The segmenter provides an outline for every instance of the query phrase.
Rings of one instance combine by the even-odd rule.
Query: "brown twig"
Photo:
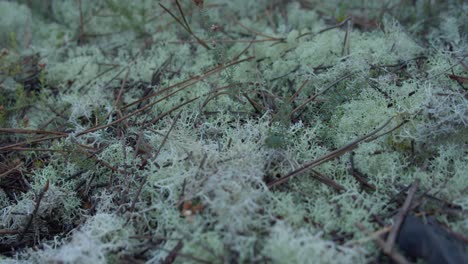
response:
[[[374,185],[368,182],[362,173],[357,170],[356,169],[354,165],[354,153],[351,153],[349,160],[349,164],[348,173],[356,179],[361,185],[362,186],[366,187],[374,191],[377,189]]]
[[[351,18],[352,17],[349,17],[347,18],[341,22],[337,24],[323,29],[317,32],[318,33],[310,32],[304,33],[298,36],[297,39],[298,39],[305,36],[310,35],[317,35],[325,32],[342,26],[348,22]]]
[[[177,110],[183,106],[192,102],[198,99],[199,97],[200,96],[193,98],[179,105],[174,107],[166,112],[163,113],[159,115],[150,121],[144,124],[143,127],[144,128],[146,128],[155,123],[163,118],[167,115]]]
[[[38,130],[26,129],[8,128],[0,128],[0,133],[5,133],[24,134],[37,134],[56,135],[60,135],[67,136],[68,134],[69,133],[53,131]]]
[[[306,79],[302,84],[298,90],[287,100],[288,105],[289,104],[293,103],[292,102],[299,94],[305,86],[310,80],[308,79]]]
[[[36,202],[34,210],[29,219],[25,227],[21,232],[17,240],[17,243],[21,243],[26,233],[29,229],[31,225],[34,218],[37,214],[41,201],[48,190],[49,186],[49,181],[48,179],[45,185],[39,194],[36,199]]]
[[[383,247],[384,253],[389,254],[392,252],[399,230],[407,215],[410,209],[411,203],[413,199],[415,193],[418,188],[419,182],[420,181],[416,180],[409,189],[407,198],[406,199],[396,218],[395,224],[393,225],[386,242],[385,247]]]
[[[393,118],[391,118],[381,126],[370,133],[352,142],[347,145],[340,148],[314,160],[305,164],[299,168],[276,180],[267,185],[270,189],[274,187],[287,181],[288,179],[298,175],[306,171],[311,168],[315,167],[328,161],[336,158],[358,147],[359,143],[364,142],[369,142],[368,138],[370,138],[381,130],[388,125]]]
[[[79,18],[79,32],[78,41],[78,45],[83,45],[84,43],[85,38],[84,27],[84,22],[82,6],[82,1],[80,0],[78,0]]]
[[[400,264],[412,264],[406,258],[395,250],[390,251],[392,252],[387,253],[385,253],[397,263]],[[377,244],[381,249],[385,248],[385,241],[379,237],[377,237],[373,240],[375,244]],[[361,223],[357,223],[356,225],[360,230],[364,232],[368,235],[372,235],[370,233]]]
[[[153,97],[157,96],[174,88],[182,85],[188,83],[187,85],[183,86],[183,88],[189,87],[190,86],[216,73],[229,67],[252,59],[256,57],[252,56],[251,56],[250,57],[243,59],[234,61],[230,63],[220,66],[216,67],[205,72],[200,76],[195,76],[181,82],[169,86],[154,93],[148,95],[129,104],[123,107],[124,109],[141,102],[149,99]]]
[[[16,166],[12,168],[7,171],[0,174],[0,179],[8,175],[12,172],[19,169],[23,164],[21,161],[20,163],[16,165]]]
[[[337,191],[338,192],[346,191],[346,188],[334,181],[328,177],[315,170],[312,169],[311,172],[315,175],[312,175],[314,178],[322,183],[331,187]]]
[[[181,14],[183,21],[182,21],[176,16],[170,10],[160,3],[158,4],[168,13],[192,36],[196,39],[199,44],[200,44],[205,48],[209,50],[210,48],[206,43],[205,41],[201,39],[197,36],[193,32],[190,27],[186,19],[182,8],[178,0],[176,0],[176,3],[180,14]]]
[[[181,112],[179,112],[175,118],[171,126],[165,136],[161,144],[156,152],[153,156],[152,159],[155,160],[159,154],[162,148],[166,142],[170,133],[175,126],[175,125],[179,118],[181,114]],[[133,200],[130,208],[130,212],[133,212],[136,204],[136,202],[140,194],[143,187],[146,182],[147,176],[145,176],[142,180],[139,187]]]
[[[51,140],[55,139],[59,139],[64,137],[64,135],[58,135],[60,136],[42,137],[37,139],[31,140],[27,140],[22,142],[16,143],[9,145],[1,147],[0,146],[0,151],[7,151],[11,149],[12,148],[17,147],[28,144]]]
[[[183,244],[182,240],[179,240],[179,241],[176,245],[169,253],[166,257],[161,263],[164,264],[172,264],[175,260],[180,250],[183,248]]]
[[[310,102],[312,101],[320,95],[324,93],[330,89],[343,80],[344,80],[353,75],[355,73],[350,73],[336,80],[325,88],[316,94],[306,100],[300,105],[291,111],[290,116],[292,119],[293,114]]]

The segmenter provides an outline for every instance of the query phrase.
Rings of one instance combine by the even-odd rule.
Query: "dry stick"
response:
[[[82,135],[86,134],[99,130],[109,127],[113,125],[121,122],[141,112],[142,112],[156,104],[158,101],[147,105],[128,114],[108,124],[104,125],[97,126],[78,133],[76,135],[77,137]]]
[[[250,103],[257,113],[261,113],[263,112],[259,109],[261,108],[265,109],[265,107],[257,103],[249,97],[248,96],[248,95],[244,93],[243,95],[248,101]]]
[[[298,90],[287,100],[287,103],[290,104],[299,94],[305,86],[310,80],[308,79],[306,79],[302,84]]]
[[[136,104],[138,104],[153,97],[157,96],[163,93],[183,84],[188,83],[197,79],[198,77],[197,75],[196,77],[192,77],[190,78],[175,84],[169,86],[158,91],[147,95],[142,98],[139,99],[122,107],[122,109],[125,109]],[[196,81],[192,83],[191,84],[197,83],[196,82]]]
[[[361,172],[357,171],[354,165],[354,153],[351,153],[349,160],[349,164],[348,173],[358,181],[361,185],[361,186],[366,187],[370,189],[375,190],[377,189],[373,184],[369,183]]]
[[[248,39],[218,39],[215,38],[211,39],[206,39],[212,42],[221,43],[253,43],[272,42],[281,43],[281,41],[274,39],[254,39],[256,40]],[[196,41],[184,40],[178,40],[176,41],[168,41],[165,43],[178,44],[197,43]]]
[[[179,118],[181,114],[181,112],[179,112],[175,118],[171,126],[165,136],[162,142],[157,151],[152,158],[154,160],[156,159],[165,143],[166,143],[168,137],[170,133],[174,127]],[[146,182],[147,176],[145,176],[142,180],[135,196],[134,200],[133,200],[131,205],[130,212],[133,212],[135,207],[136,202],[140,194],[143,187]],[[128,223],[130,219],[130,217],[127,222]]]
[[[142,112],[156,104],[174,94],[190,86],[192,84],[188,84],[190,85],[185,86],[166,96],[154,102],[134,111],[110,123],[109,124],[97,126],[86,130],[76,134],[76,137],[89,133],[106,128],[118,123],[131,117],[141,112]],[[200,97],[196,97],[195,99],[188,100],[190,102]],[[184,103],[184,104],[177,106],[179,107],[188,103]]]
[[[152,88],[150,87],[152,86],[159,83],[158,79],[160,78],[164,70],[166,70],[172,60],[173,55],[171,52],[168,57],[158,68],[152,75],[150,85],[146,87],[148,88]]]
[[[154,93],[148,95],[129,104],[123,107],[123,109],[127,108],[143,101],[159,95],[171,89],[184,84],[186,83],[190,83],[188,86],[192,85],[198,82],[211,75],[216,73],[229,67],[252,59],[256,57],[252,56],[251,56],[249,57],[241,60],[237,60],[225,65],[214,68],[207,71],[200,76],[195,76],[183,81],[167,87]]]
[[[121,110],[117,108],[117,106],[120,100],[123,93],[124,87],[128,79],[128,78],[130,71],[130,67],[127,71],[125,76],[122,82],[119,92],[115,101],[113,107],[116,111],[119,117],[123,117],[123,114]],[[109,112],[104,119],[105,120],[106,120],[111,116],[112,112]],[[123,125],[128,128],[128,124],[124,123]]]
[[[427,77],[426,80],[432,79],[445,73],[451,70],[459,64],[463,63],[463,62],[468,56],[468,55],[466,55],[462,57],[458,62],[446,69],[441,72],[436,74],[432,76]]]
[[[280,41],[284,41],[286,39],[284,38],[279,38],[267,35],[255,30],[248,27],[244,25],[240,22],[237,19],[236,23],[243,28],[251,32],[252,32],[257,35],[265,37],[270,40]]]
[[[112,67],[99,73],[93,78],[91,79],[87,82],[78,88],[77,87],[78,92],[82,92],[82,88],[83,89],[97,79],[102,76],[108,73],[116,68],[120,67],[119,66],[113,65]]]
[[[5,172],[0,174],[0,179],[6,176],[12,172],[19,169],[23,164],[21,161],[19,164]]]
[[[158,95],[163,92],[167,90],[177,86],[183,83],[189,82],[190,80],[194,80],[194,82],[182,88],[185,88],[223,69],[242,62],[250,60],[254,58],[254,55],[245,59],[235,61],[224,66],[215,68],[210,70],[206,72],[201,76],[193,77],[180,83],[170,86],[160,91],[147,96],[128,105],[125,107],[135,104],[152,97]],[[120,122],[129,118],[134,115],[144,111],[159,102],[160,100],[145,106],[130,113],[106,125],[97,126],[78,133],[74,136],[79,136],[99,130],[105,128],[109,127]],[[63,135],[45,138],[41,138],[33,140],[25,141],[1,147],[0,146],[0,151],[7,150],[11,148],[21,146],[27,144],[56,139],[59,139],[70,134],[63,134]],[[180,89],[175,92],[181,91]],[[171,95],[175,93],[171,93]]]
[[[210,48],[206,43],[206,42],[201,39],[194,34],[186,20],[185,16],[178,0],[176,0],[176,3],[178,7],[180,13],[184,21],[182,21],[173,14],[170,10],[160,3],[159,4],[162,8],[174,18],[187,32],[197,40],[197,42],[207,49],[209,50]]]
[[[4,229],[0,229],[0,235],[18,234],[22,231],[16,230]]]
[[[355,178],[361,185],[370,189],[374,191],[377,189],[375,186],[367,181],[363,174],[362,174],[358,171],[353,168],[350,171],[351,176]]]
[[[194,261],[207,264],[212,264],[212,262],[201,259],[197,257],[191,256],[193,255],[178,252],[177,255]],[[154,247],[163,251],[169,252],[169,253],[173,251],[164,248],[160,246],[156,246]]]
[[[25,129],[7,128],[0,128],[0,133],[6,133],[25,134],[37,134],[56,135],[60,135],[67,136],[68,134],[69,133],[52,131],[39,130]]]
[[[395,250],[394,250],[389,253],[386,253],[389,257],[393,259],[396,263],[401,264],[412,264],[406,258]],[[380,237],[376,237],[373,241],[381,248],[383,249],[385,247],[385,243]],[[356,226],[362,231],[368,235],[371,235],[369,231],[363,225],[359,223],[357,223]]]
[[[184,246],[182,240],[179,240],[179,241],[176,245],[169,253],[166,257],[161,263],[164,264],[172,264],[175,260],[180,251],[183,247]]]
[[[83,11],[82,10],[82,1],[80,0],[78,0],[79,16],[79,34],[78,41],[80,46],[84,44],[84,42],[83,44],[85,38],[84,29]]]
[[[330,89],[343,80],[346,79],[354,74],[355,73],[350,73],[344,76],[343,76],[337,80],[332,83],[328,86],[313,96],[306,100],[300,105],[293,110],[291,111],[290,115],[292,118],[292,115],[307,104],[315,99],[315,98],[324,93]]]
[[[95,156],[95,154],[89,153],[84,150],[82,150],[83,152],[84,153],[93,159],[98,163],[110,169],[114,172],[119,173],[123,173],[123,170],[118,170],[120,169],[116,168],[109,163],[103,160],[102,160]]]
[[[350,17],[347,18],[338,24],[325,28],[321,30],[316,33],[310,32],[304,33],[298,36],[296,39],[298,39],[305,36],[309,35],[313,35],[313,34],[317,35],[325,32],[342,26],[346,23],[352,18]]]
[[[311,169],[312,173],[315,174],[313,177],[322,183],[327,185],[339,192],[342,191],[346,191],[346,188],[334,181],[328,177],[315,170]]]
[[[182,190],[177,203],[176,207],[181,211],[183,206],[184,202],[186,202],[185,193],[186,183],[186,179],[185,177],[183,182],[182,189]],[[197,179],[200,177],[200,173],[205,164],[206,160],[208,156],[205,152],[204,154],[196,172],[194,178]],[[204,178],[199,186],[202,186],[205,181]]]
[[[182,16],[182,18],[186,27],[187,30],[191,33],[192,33],[192,31],[188,23],[188,21],[187,21],[181,5],[180,4],[179,0],[176,0],[176,4],[178,8],[179,12]]]
[[[209,96],[210,94],[214,94],[209,97],[203,102],[201,107],[200,108],[202,109],[212,100],[217,97],[218,97],[223,94],[228,94],[229,96],[229,92],[220,92],[218,91],[226,90],[232,87],[239,86],[237,85],[241,85],[244,83],[235,83],[214,89],[209,92]],[[220,93],[215,93],[218,92]]]
[[[272,188],[287,181],[288,179],[306,171],[310,168],[315,167],[323,163],[336,158],[358,147],[359,143],[364,142],[369,142],[368,138],[370,138],[381,130],[388,125],[393,118],[392,117],[380,127],[376,129],[370,133],[350,143],[349,144],[329,153],[310,162],[305,164],[299,168],[276,180],[268,184],[268,188]]]
[[[113,107],[116,108],[118,104],[121,99],[126,82],[127,82],[130,71],[130,67],[127,71],[125,76],[123,80],[117,97],[114,103]],[[107,119],[108,118],[110,114],[108,114],[108,116],[104,119]]]
[[[347,19],[347,24],[346,29],[345,36],[342,49],[342,53],[341,55],[343,58],[346,54],[346,56],[350,54],[350,42],[351,24],[351,20],[349,19]]]
[[[374,232],[368,235],[368,237],[365,237],[357,240],[351,241],[346,242],[344,245],[345,246],[362,245],[366,242],[371,241],[377,239],[381,236],[391,231],[391,226],[386,226],[381,229]]]
[[[70,151],[54,149],[40,148],[35,148],[17,147],[13,147],[15,148],[10,148],[10,151],[30,151],[47,152],[54,152],[65,153],[69,153]]]
[[[195,98],[188,100],[188,101],[181,104],[173,108],[166,112],[161,114],[155,118],[144,125],[143,124],[143,128],[146,128],[155,123],[166,116],[167,115],[180,108],[185,105],[190,103],[198,99],[200,97],[195,97]]]
[[[243,54],[251,47],[252,43],[253,42],[249,42],[249,43],[238,55],[234,56],[232,60],[230,61],[235,61],[239,59],[239,57]]]
[[[10,149],[11,148],[17,147],[28,144],[33,143],[50,140],[62,138],[66,135],[61,136],[59,136],[45,137],[33,140],[27,140],[22,142],[16,143],[9,145],[1,147],[0,146],[0,151],[6,151]]]
[[[239,96],[231,94],[227,91],[225,92],[220,92],[213,95],[209,98],[206,99],[200,108],[201,109],[203,109],[209,102],[215,98],[225,94],[226,95],[233,95],[235,99],[236,99],[240,102],[243,103]],[[224,89],[225,90],[233,86],[241,85],[244,83],[236,83],[220,88],[216,89],[212,91],[205,95],[210,95],[210,94]],[[244,93],[243,92],[242,96],[246,97],[249,101],[252,105],[251,99],[247,97],[248,96]],[[254,108],[256,108],[255,105]]]
[[[122,195],[121,204],[123,204],[126,199],[126,197],[130,188],[129,177],[129,175],[127,169],[127,154],[125,140],[125,136],[123,131],[122,133],[122,143],[123,161],[123,167],[124,165],[123,172],[123,176],[125,180],[125,184],[127,187],[124,191]],[[111,184],[112,179],[111,178],[110,183],[111,185],[112,183]]]
[[[468,77],[458,76],[453,74],[449,74],[448,76],[449,78],[458,82],[462,84],[464,84],[468,83]]]
[[[30,227],[32,223],[33,219],[36,215],[38,211],[41,201],[47,191],[49,187],[49,181],[48,179],[44,187],[41,191],[36,200],[36,203],[35,208],[28,221],[24,229],[20,234],[17,240],[17,243],[20,243],[23,239],[26,233]]]
[[[419,180],[416,180],[412,185],[408,192],[408,195],[404,203],[397,216],[396,222],[393,226],[391,231],[388,237],[384,249],[383,247],[384,253],[388,254],[392,251],[400,228],[404,220],[410,209],[411,203],[413,199],[415,193],[418,188],[419,182]]]

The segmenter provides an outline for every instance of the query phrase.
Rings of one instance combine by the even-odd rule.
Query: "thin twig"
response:
[[[19,169],[23,164],[21,161],[19,164],[5,172],[0,174],[0,179],[8,175],[12,172]]]
[[[17,243],[20,243],[23,239],[25,235],[29,229],[31,225],[34,218],[37,214],[41,201],[48,190],[49,186],[49,181],[48,179],[44,187],[41,191],[36,200],[36,202],[34,210],[29,219],[24,229],[20,234],[17,240]]]
[[[243,59],[234,61],[230,63],[226,64],[222,66],[218,66],[205,72],[200,76],[195,76],[188,79],[167,87],[156,92],[148,95],[129,104],[123,107],[123,109],[127,108],[131,106],[159,95],[171,89],[182,85],[187,83],[189,83],[183,87],[187,87],[190,86],[216,73],[229,67],[252,59],[256,57],[252,56],[250,56],[250,57]]]
[[[350,54],[350,41],[351,27],[352,21],[351,19],[347,19],[347,24],[346,29],[345,36],[342,49],[342,53],[341,55],[342,57],[346,56]]]
[[[304,101],[303,103],[291,111],[290,116],[291,118],[293,115],[293,114],[310,102],[312,101],[320,95],[324,93],[333,87],[340,82],[346,79],[354,74],[355,73],[350,73],[346,75],[345,75],[336,80],[325,88],[313,96]]]
[[[357,170],[356,169],[354,165],[354,153],[352,152],[349,159],[348,166],[349,164],[348,173],[352,176],[362,185],[360,186],[366,187],[374,191],[377,189],[374,185],[368,182],[362,173]]]
[[[312,169],[311,172],[314,174],[313,177],[322,183],[331,187],[337,191],[338,192],[346,191],[346,188],[336,182],[324,175],[317,171]]]
[[[44,141],[50,140],[63,138],[66,135],[58,135],[60,136],[42,137],[37,139],[31,140],[27,140],[22,142],[16,143],[9,145],[1,147],[0,146],[0,151],[7,151],[11,149],[12,148],[17,147],[28,144],[41,142]]]
[[[179,112],[177,116],[175,118],[171,126],[165,136],[162,142],[157,151],[153,156],[152,159],[155,160],[159,154],[162,148],[166,142],[168,137],[170,133],[174,127],[181,114],[181,112]],[[135,196],[133,200],[131,205],[130,212],[133,212],[135,207],[136,202],[147,179],[147,176],[145,176],[142,180]]]
[[[38,130],[26,129],[8,128],[0,128],[0,133],[5,133],[24,134],[37,134],[56,135],[60,135],[67,136],[68,134],[69,133],[53,131]]]
[[[183,247],[183,243],[182,240],[179,240],[179,241],[169,253],[166,257],[161,263],[164,264],[172,264],[175,260],[180,251]]]
[[[386,254],[390,254],[391,250],[392,251],[400,228],[405,219],[406,215],[407,215],[410,209],[411,203],[413,199],[415,193],[418,188],[419,182],[417,179],[412,185],[408,191],[408,195],[404,203],[397,216],[396,220],[388,237],[384,248],[383,249]]]
[[[366,237],[357,240],[351,241],[349,241],[344,244],[344,246],[348,246],[361,245],[369,241],[375,240],[381,238],[379,237],[391,231],[391,226],[387,226],[370,234]]]
[[[310,32],[304,33],[298,36],[296,39],[298,39],[305,36],[310,35],[317,35],[325,32],[342,26],[346,23],[352,18],[350,17],[347,18],[338,24],[325,28],[321,30],[316,33]]]
[[[176,0],[176,3],[183,20],[182,22],[177,16],[176,17],[170,10],[160,3],[159,4],[166,12],[170,14],[170,16],[174,18],[188,33],[196,39],[199,44],[200,44],[205,48],[209,50],[210,48],[206,43],[206,42],[198,37],[194,34],[186,20],[183,10],[178,0]]]
[[[395,250],[393,250],[389,253],[386,253],[389,257],[393,259],[396,263],[401,264],[412,264],[406,258]],[[385,246],[385,241],[380,238],[381,237],[377,237],[373,240],[375,244],[376,244],[381,248],[383,249]],[[362,231],[368,235],[371,235],[369,231],[360,223],[357,223],[356,226]]]
[[[310,162],[305,164],[299,168],[276,180],[268,184],[268,188],[272,188],[287,181],[288,179],[298,175],[306,171],[311,168],[315,167],[328,161],[336,158],[358,147],[359,143],[364,142],[368,142],[369,137],[370,138],[381,130],[388,125],[393,118],[391,118],[381,126],[370,133],[350,143],[349,144],[329,153]]]

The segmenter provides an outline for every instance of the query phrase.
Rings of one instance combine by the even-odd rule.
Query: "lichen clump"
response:
[[[376,260],[380,251],[365,232],[381,231],[392,224],[406,197],[407,188],[418,183],[412,213],[432,216],[454,233],[468,233],[468,223],[464,215],[468,207],[466,171],[468,171],[467,26],[468,5],[463,1],[377,1],[201,1],[45,0],[47,1],[0,1],[0,133],[0,262],[5,263],[126,263],[143,261],[150,263],[363,263]]]

